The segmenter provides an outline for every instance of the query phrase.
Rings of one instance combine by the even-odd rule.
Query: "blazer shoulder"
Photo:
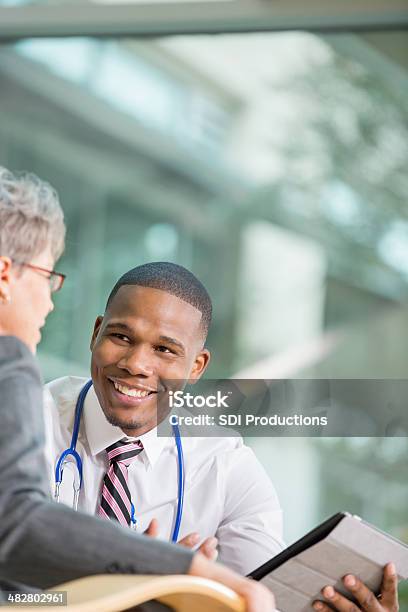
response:
[[[0,336],[0,379],[9,383],[13,377],[18,377],[20,382],[29,379],[36,385],[41,385],[41,377],[39,367],[34,356],[25,344],[15,337],[11,336]]]

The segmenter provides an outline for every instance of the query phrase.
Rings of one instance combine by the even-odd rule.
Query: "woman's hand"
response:
[[[219,582],[230,588],[244,599],[246,612],[276,612],[274,596],[264,585],[259,582],[240,576],[231,570],[220,564],[212,562],[207,559],[200,553],[196,553],[193,559],[190,569],[188,573],[194,576],[199,576]]]

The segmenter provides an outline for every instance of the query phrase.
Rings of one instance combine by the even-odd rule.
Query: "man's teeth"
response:
[[[122,385],[120,384],[114,381],[113,380],[114,387],[120,392],[128,396],[134,397],[138,397],[142,398],[147,396],[150,392],[127,387],[128,386]]]

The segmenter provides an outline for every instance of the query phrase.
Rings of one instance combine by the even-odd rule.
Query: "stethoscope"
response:
[[[78,510],[79,495],[82,486],[83,474],[83,469],[82,460],[76,449],[81,419],[86,396],[92,384],[92,380],[89,380],[83,387],[80,392],[76,403],[74,424],[70,447],[63,451],[59,457],[56,464],[55,475],[55,493],[54,498],[56,502],[59,502],[61,485],[63,476],[64,466],[70,462],[67,457],[72,457],[76,466],[76,472],[73,485],[74,493],[73,506],[74,510]],[[178,425],[172,425],[177,450],[178,460],[178,501],[175,522],[171,542],[177,542],[182,518],[185,480],[184,475],[184,460],[180,433]],[[136,529],[137,522],[135,516],[135,508],[133,503],[131,503],[131,528]]]

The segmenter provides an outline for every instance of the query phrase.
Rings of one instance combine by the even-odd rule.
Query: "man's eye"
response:
[[[169,348],[165,346],[160,345],[156,347],[156,350],[160,352],[172,354],[174,352],[169,349]]]
[[[128,342],[129,340],[130,339],[126,336],[122,334],[118,333],[112,333],[111,336],[123,341]]]

